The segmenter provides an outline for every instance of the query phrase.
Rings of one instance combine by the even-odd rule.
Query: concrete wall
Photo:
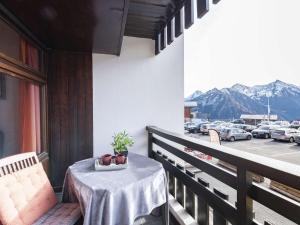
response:
[[[184,60],[183,55],[184,45],[183,34],[180,38],[176,39],[172,45],[167,47],[160,55],[154,57],[154,41],[152,40],[129,37],[125,37],[123,41],[121,57],[99,54],[93,54],[93,97],[94,141],[94,156],[98,156],[104,153],[113,152],[110,145],[113,133],[125,130],[134,137],[135,144],[130,150],[137,153],[143,154],[147,154],[147,134],[144,128],[148,125],[155,125],[162,128],[178,132],[183,132],[184,112]]]

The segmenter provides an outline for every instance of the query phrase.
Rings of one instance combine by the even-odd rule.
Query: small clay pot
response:
[[[118,154],[115,159],[115,161],[117,165],[120,164],[125,164],[126,163],[126,159],[125,155],[121,154]]]
[[[104,165],[110,165],[112,160],[112,155],[108,154],[103,155],[101,158],[103,166]]]
[[[123,151],[119,153],[118,152],[114,150],[114,154],[116,155],[121,154],[125,156],[126,158],[128,155],[128,150]]]

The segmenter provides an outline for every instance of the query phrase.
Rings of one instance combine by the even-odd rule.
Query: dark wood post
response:
[[[220,0],[213,0],[213,4],[216,4],[220,2]]]
[[[180,36],[183,32],[183,9],[182,9],[178,11],[175,16],[175,36],[176,38]]]
[[[184,185],[181,181],[180,179],[176,179],[176,199],[178,202],[179,203],[183,206],[181,207],[184,207]],[[177,163],[177,168],[178,168],[184,171],[184,167],[178,164]]]
[[[198,218],[197,220],[199,225],[209,225],[209,207],[205,199],[199,196],[197,196],[198,200],[198,210],[197,212]],[[204,186],[204,187],[209,188],[209,183],[200,178],[198,178],[198,182]]]
[[[218,211],[214,210],[213,213],[213,224],[216,225],[228,225],[228,222],[227,221],[222,214],[221,215]],[[214,189],[214,193],[220,197],[225,200],[228,200],[229,196],[216,189]]]
[[[196,206],[196,202],[195,195],[187,186],[186,188],[186,195],[185,202],[186,210],[194,219],[196,216],[196,212],[195,214]],[[190,176],[194,178],[195,178],[195,173],[194,173],[190,171],[186,170],[186,173]]]
[[[172,19],[168,22],[167,27],[167,42],[169,46],[174,40],[174,19]]]
[[[185,11],[184,10],[185,14],[185,29],[187,29],[194,24],[194,0],[186,0],[185,3],[184,7]]]
[[[160,50],[164,50],[166,48],[167,42],[167,29],[166,27],[162,29],[160,35],[160,39],[161,37],[160,42]]]
[[[197,0],[197,17],[200,18],[204,16],[209,10],[209,1],[207,0]]]
[[[175,197],[175,178],[172,174],[168,173],[168,177],[169,191],[170,194],[173,195],[174,199]],[[167,160],[172,164],[175,165],[175,161],[171,159]]]
[[[149,131],[148,132],[148,156],[149,158],[153,158],[153,133]]]
[[[156,35],[155,40],[155,55],[158,55],[159,54],[161,50],[160,51],[161,46],[160,48],[161,44],[161,37],[160,33]]]
[[[251,186],[252,182],[252,174],[245,169],[246,168],[238,167],[237,170],[237,206],[238,220],[238,224],[241,224],[248,225],[252,224],[253,216],[253,203],[252,199],[248,196],[248,191]]]

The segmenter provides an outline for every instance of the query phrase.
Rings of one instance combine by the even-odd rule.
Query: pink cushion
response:
[[[30,225],[48,211],[56,205],[57,201],[56,197],[41,163],[39,163],[11,174],[0,177],[0,221],[5,225]]]

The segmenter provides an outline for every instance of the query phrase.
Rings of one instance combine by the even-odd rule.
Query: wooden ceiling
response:
[[[129,0],[55,0],[32,0],[28,1],[24,0],[2,0],[1,2],[6,9],[14,16],[15,23],[19,24],[18,21],[30,30],[37,38],[49,48],[69,51],[92,52],[114,54],[119,55],[126,22]]]
[[[154,39],[156,34],[162,30],[167,23],[174,15],[176,11],[177,11],[183,6],[184,0],[132,0],[129,2],[129,6],[125,31],[125,35],[138,37],[145,38],[149,38]]]
[[[42,43],[48,48],[71,51],[90,52],[120,55],[123,35],[133,36],[147,38],[154,38],[156,33],[165,25],[169,17],[174,13],[184,0],[71,0],[73,1],[65,0],[56,1],[48,0],[2,0],[1,3],[8,12],[16,25],[22,25],[30,31],[34,37]]]
[[[200,19],[208,10],[208,0],[71,0],[32,0],[28,1],[24,0],[1,0],[0,5],[0,16],[7,20],[24,33],[42,46],[46,48],[70,51],[75,52],[90,52],[119,55],[121,50],[123,35],[152,39],[156,39],[156,54],[166,47],[166,44],[172,43],[174,36],[169,34],[174,33],[176,38],[183,32],[182,23],[183,15],[179,10],[185,5],[185,29],[193,24],[194,2],[197,1],[197,15]],[[172,29],[171,19],[175,24],[175,30]],[[220,0],[214,0],[215,3]]]

